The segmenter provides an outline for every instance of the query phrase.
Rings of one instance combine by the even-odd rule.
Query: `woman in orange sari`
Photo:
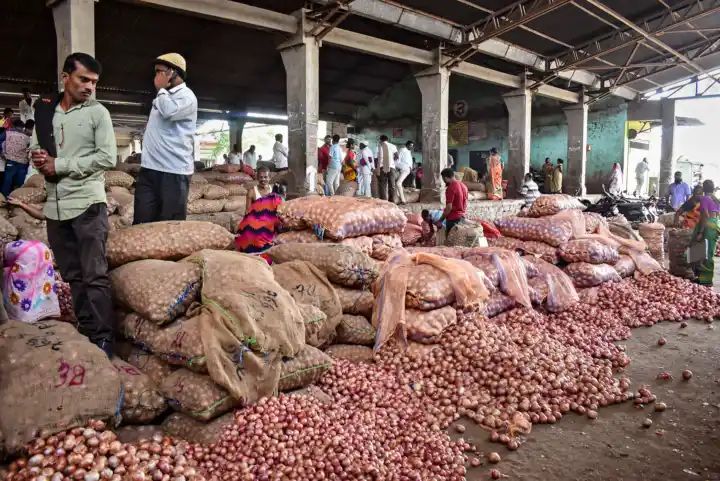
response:
[[[490,151],[491,155],[487,158],[486,188],[487,196],[489,200],[503,200],[502,177],[502,167],[501,158],[496,148],[492,148]]]

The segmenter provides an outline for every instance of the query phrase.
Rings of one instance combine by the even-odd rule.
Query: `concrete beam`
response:
[[[565,193],[572,195],[578,194],[582,196],[586,194],[586,166],[587,156],[586,151],[587,141],[588,107],[584,98],[576,104],[563,109],[568,125],[567,153],[566,172],[563,189]]]
[[[513,198],[518,196],[522,186],[524,175],[529,172],[530,162],[531,136],[531,123],[532,91],[523,88],[503,95],[503,99],[508,111],[508,154],[507,165],[505,170],[508,181],[508,196]]]
[[[676,145],[675,138],[677,121],[676,120],[676,101],[673,99],[661,99],[662,128],[660,170],[658,192],[662,195],[666,194],[670,184],[673,180],[674,172],[676,168]]]
[[[58,76],[61,71],[65,58],[73,52],[83,52],[95,56],[95,31],[94,0],[60,0],[52,4],[52,9],[57,41]],[[58,84],[62,89],[62,82],[59,76]]]
[[[278,31],[291,34],[297,34],[298,22],[296,17],[238,3],[231,0],[131,0],[135,3],[153,7],[174,10],[227,22],[240,24],[248,27]],[[337,47],[368,54],[400,62],[426,66],[434,66],[436,57],[435,52],[421,49],[343,29],[335,28],[324,37],[323,43]],[[521,81],[521,77],[463,62],[453,72],[482,81],[512,88],[519,88]],[[549,97],[565,102],[575,102],[577,98],[575,93],[554,87],[538,90],[538,95]],[[307,33],[314,27],[309,22],[304,28]]]

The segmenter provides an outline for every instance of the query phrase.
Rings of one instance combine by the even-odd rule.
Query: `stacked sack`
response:
[[[663,264],[665,255],[664,250],[664,243],[665,225],[658,223],[646,223],[638,225],[638,229],[640,236],[647,244],[651,256],[662,265]]]
[[[375,338],[375,330],[369,322],[372,316],[374,297],[369,288],[379,275],[377,262],[355,246],[329,243],[287,243],[272,247],[266,252],[274,262],[273,269],[279,282],[295,296],[308,296],[317,298],[318,306],[327,315],[328,320],[322,324],[326,329],[321,328],[320,346],[333,357],[355,360],[368,360],[373,357],[371,347]],[[295,297],[301,302],[311,303],[306,297]],[[327,285],[332,287],[333,293],[328,295]],[[331,302],[321,301],[327,298],[337,299]]]
[[[330,197],[320,197],[313,196],[295,199],[284,203],[278,208],[278,213],[285,227],[293,230],[277,235],[276,244],[297,243],[315,243],[319,242],[336,243],[351,246],[379,261],[385,261],[392,251],[403,246],[401,236],[406,224],[406,216],[395,204],[377,199],[334,196]]]
[[[275,279],[273,272],[262,259],[225,250],[232,245],[233,236],[223,228],[208,222],[184,221],[144,224],[113,232],[108,238],[108,260],[113,269],[110,274],[115,303],[126,312],[120,313],[121,334],[130,343],[117,350],[121,357],[157,385],[157,390],[180,417],[205,422],[213,419],[236,407],[281,390],[290,390],[304,387],[315,380],[331,366],[330,358],[313,346],[324,334],[315,330],[314,340],[306,344],[307,316],[323,317],[318,322],[325,322],[326,316],[312,306],[301,306]],[[340,315],[339,301],[331,296],[321,295],[314,285],[309,299],[325,299],[323,306],[330,313],[335,302],[334,322]],[[326,291],[334,294],[329,282],[325,281]]]

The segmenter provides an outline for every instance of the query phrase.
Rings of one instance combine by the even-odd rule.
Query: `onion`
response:
[[[682,378],[687,381],[688,380],[690,380],[693,376],[693,375],[692,371],[686,369],[682,371]]]

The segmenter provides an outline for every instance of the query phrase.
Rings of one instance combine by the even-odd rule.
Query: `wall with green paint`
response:
[[[457,160],[458,166],[468,166],[471,151],[486,151],[495,146],[503,158],[507,158],[507,139],[508,135],[507,112],[501,95],[508,90],[495,86],[452,75],[450,84],[449,105],[450,123],[465,120],[482,124],[480,137],[469,141],[467,145],[449,146],[449,150],[458,150]],[[366,140],[374,148],[377,144],[377,137],[384,133],[397,145],[413,138],[416,143],[415,159],[421,161],[422,140],[420,136],[421,96],[414,77],[410,77],[397,84],[366,106],[359,109],[356,115],[356,137]],[[589,193],[599,193],[614,162],[624,163],[626,146],[625,124],[627,119],[626,104],[616,101],[610,101],[603,104],[596,104],[588,117],[588,143],[591,149],[588,153],[586,184]],[[533,100],[533,115],[531,125],[531,166],[539,168],[547,156],[554,162],[558,158],[567,159],[567,122],[560,103],[536,96]],[[453,107],[459,101],[463,101],[469,106],[463,119],[456,116]],[[402,135],[393,138],[393,132],[402,128]]]

